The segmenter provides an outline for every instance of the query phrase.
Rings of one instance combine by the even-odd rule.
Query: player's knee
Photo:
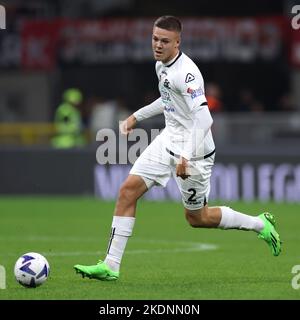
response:
[[[192,228],[198,228],[202,226],[199,222],[200,221],[198,221],[193,218],[187,217],[187,220],[189,224]]]
[[[130,183],[126,183],[126,181],[121,187],[119,193],[119,199],[125,200],[130,202],[131,201],[135,201],[136,199],[136,194],[135,190],[136,190]]]
[[[187,221],[190,225],[191,227],[196,228],[205,227],[208,223],[208,218],[206,213],[206,209],[204,206],[203,208],[195,210],[193,210],[185,209],[185,216]]]
[[[120,189],[119,192],[119,198],[122,199],[131,199],[132,194],[133,192],[132,193],[132,188],[126,184],[123,184]]]
[[[187,221],[190,225],[191,227],[196,228],[207,227],[210,223],[207,207],[203,207],[203,208],[197,210],[193,210],[185,209],[185,216]]]

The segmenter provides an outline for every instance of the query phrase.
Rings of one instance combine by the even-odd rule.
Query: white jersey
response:
[[[138,121],[163,112],[165,117],[165,122],[166,126],[162,133],[167,148],[176,154],[181,155],[190,160],[193,156],[194,151],[191,146],[187,146],[187,141],[190,140],[194,130],[198,128],[203,130],[204,136],[201,142],[204,155],[213,151],[215,147],[210,128],[212,121],[207,105],[204,89],[204,82],[200,71],[194,62],[188,56],[180,51],[177,56],[171,61],[166,64],[159,61],[156,64],[156,71],[159,82],[159,89],[161,97],[152,104],[141,109],[134,113]]]

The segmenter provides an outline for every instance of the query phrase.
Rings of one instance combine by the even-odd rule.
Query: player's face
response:
[[[180,36],[178,32],[174,31],[170,31],[156,27],[153,28],[152,43],[152,47],[155,60],[160,61],[164,63],[166,63],[174,58],[178,52],[179,48],[180,40]]]

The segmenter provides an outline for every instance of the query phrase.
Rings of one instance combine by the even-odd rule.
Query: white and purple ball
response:
[[[26,287],[34,288],[42,284],[48,279],[50,270],[49,264],[46,258],[42,255],[38,253],[33,252],[29,252],[22,255],[16,262],[14,269],[14,273],[17,281],[22,285]]]

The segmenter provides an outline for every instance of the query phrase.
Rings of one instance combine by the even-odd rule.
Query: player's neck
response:
[[[166,66],[167,66],[173,63],[177,58],[180,52],[179,49],[177,52],[172,58],[168,59],[169,60],[162,63]]]

